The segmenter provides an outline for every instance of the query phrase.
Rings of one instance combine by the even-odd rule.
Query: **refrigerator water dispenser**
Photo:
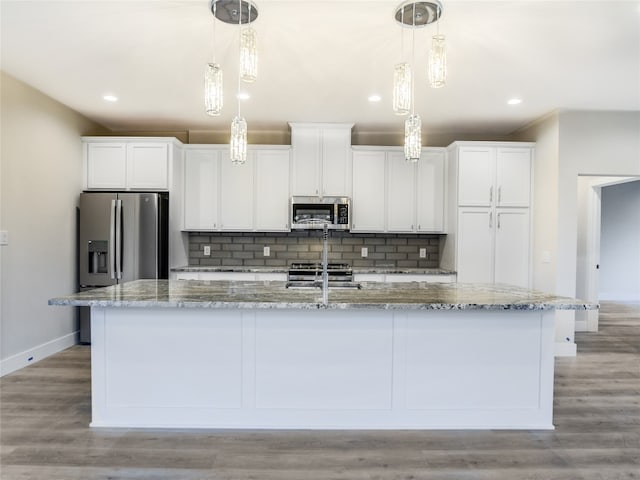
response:
[[[104,240],[88,240],[88,273],[93,274],[104,273],[108,273],[108,241]]]

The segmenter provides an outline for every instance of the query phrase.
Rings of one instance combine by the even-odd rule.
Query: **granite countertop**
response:
[[[288,267],[248,266],[181,266],[172,268],[171,272],[233,272],[256,273],[288,273]],[[351,268],[355,274],[403,274],[426,275],[455,275],[455,272],[439,268],[408,268],[386,267],[359,267],[355,266]]]
[[[328,304],[323,306],[321,290],[316,288],[298,289],[286,289],[286,282],[268,281],[258,282],[183,280],[137,280],[118,285],[91,290],[49,300],[49,305],[62,305],[108,307],[236,308],[255,309],[373,309],[395,310],[573,310],[594,309],[599,307],[583,301],[505,285],[463,284],[448,284],[417,282],[397,284],[363,283],[361,289],[335,288],[328,291]]]

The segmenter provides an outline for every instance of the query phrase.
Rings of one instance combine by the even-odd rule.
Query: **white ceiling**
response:
[[[415,109],[422,116],[427,145],[431,136],[505,135],[557,109],[640,111],[640,1],[473,1],[443,0],[444,12],[438,28],[447,36],[449,77],[444,89],[431,89],[426,82],[425,58],[430,36],[435,33],[435,24],[415,31],[417,80]],[[202,130],[227,131],[236,112],[237,58],[237,27],[216,21],[216,59],[225,73],[225,107],[221,117],[208,117],[203,110],[203,67],[213,57],[213,21],[208,0],[64,1],[1,0],[1,69],[114,131],[179,131]],[[406,51],[410,52],[412,29],[402,29],[392,18],[399,0],[255,0],[260,15],[254,24],[259,40],[259,73],[257,83],[241,85],[252,97],[241,104],[250,131],[287,131],[287,121],[355,122],[357,131],[402,133],[404,118],[392,114],[390,95],[393,65],[399,61],[402,32]],[[102,101],[105,92],[119,96],[117,104]],[[373,93],[381,94],[383,101],[372,105],[366,98]],[[505,102],[512,97],[522,97],[522,104],[510,107]]]

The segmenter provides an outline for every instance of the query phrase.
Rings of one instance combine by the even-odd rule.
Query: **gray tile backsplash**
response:
[[[189,266],[287,266],[293,262],[304,261],[320,261],[322,249],[322,231],[297,231],[280,233],[236,232],[215,233],[211,232],[190,232],[189,237]],[[428,268],[439,268],[441,235],[415,234],[361,234],[331,231],[328,238],[329,262],[346,262],[355,267]],[[204,256],[204,245],[210,246],[211,256]],[[368,248],[368,256],[364,259],[360,253],[363,247]],[[426,248],[426,258],[419,258],[420,248]],[[270,248],[270,256],[263,256],[263,250],[266,245]]]

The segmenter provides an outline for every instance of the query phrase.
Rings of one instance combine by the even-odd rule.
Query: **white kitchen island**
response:
[[[504,286],[413,283],[397,285],[365,284],[362,289],[331,289],[328,304],[322,305],[320,290],[286,290],[284,282],[229,282],[142,280],[50,300],[49,304],[92,306],[92,427],[327,429],[552,429],[554,350],[553,310],[595,308],[580,301]]]

